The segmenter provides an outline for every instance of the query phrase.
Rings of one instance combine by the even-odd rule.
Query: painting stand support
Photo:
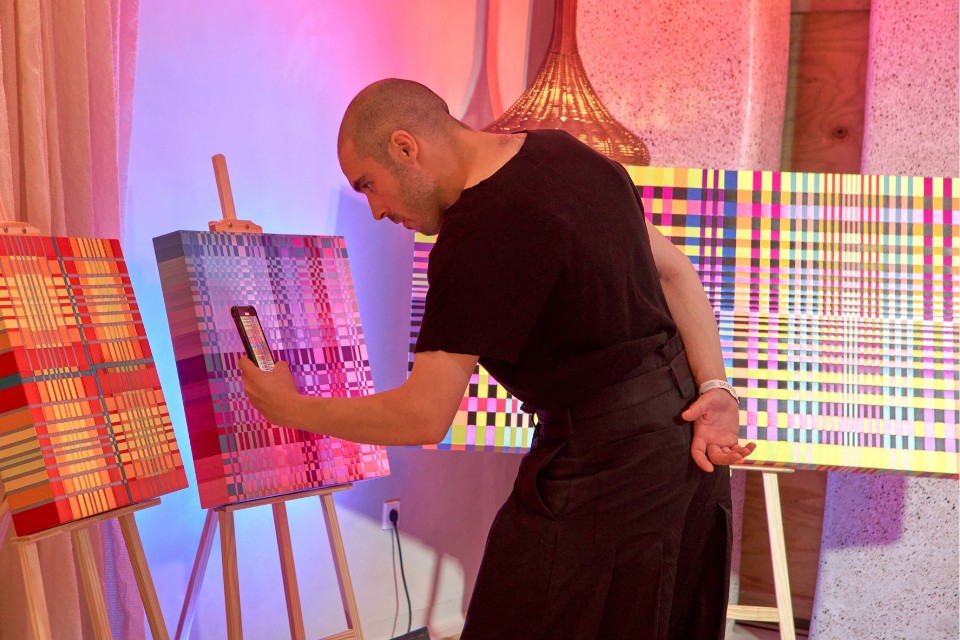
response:
[[[305,634],[285,502],[292,500],[315,496],[320,498],[348,629],[320,640],[363,640],[357,609],[332,493],[350,488],[351,484],[336,486],[249,501],[208,509],[175,636],[177,640],[188,638],[214,537],[219,525],[223,570],[223,583],[228,639],[235,640],[242,638],[242,627],[237,556],[233,512],[267,504],[272,505],[291,639],[304,640]],[[262,227],[248,220],[238,221],[224,155],[216,154],[212,158],[223,218],[208,222],[210,232],[262,233]]]
[[[208,510],[175,637],[178,640],[189,638],[198,596],[208,562],[213,540],[219,523],[223,570],[224,593],[228,638],[238,640],[242,637],[238,571],[233,513],[239,510],[270,504],[273,511],[291,638],[297,640],[305,640],[304,625],[285,505],[287,501],[308,497],[320,496],[328,538],[336,572],[348,630],[324,637],[320,640],[363,640],[358,614],[332,493],[350,488],[350,483],[316,490],[216,507]]]
[[[727,618],[733,620],[778,623],[782,640],[792,640],[796,638],[789,581],[778,479],[778,474],[793,473],[793,468],[767,467],[751,465],[732,465],[730,469],[762,473],[769,540],[777,606],[773,607],[728,604]]]
[[[119,520],[128,555],[131,562],[152,636],[157,640],[167,640],[168,636],[133,513],[159,504],[161,499],[156,499],[89,517],[26,536],[12,538],[12,542],[17,548],[24,580],[33,635],[38,640],[48,640],[52,637],[44,591],[37,544],[42,539],[68,533],[71,537],[91,623],[97,640],[111,640],[113,636],[109,623],[102,580],[98,570],[90,536],[90,527],[102,521],[115,518]],[[0,535],[5,535],[11,521],[8,504],[5,496],[0,505]],[[0,536],[0,545],[5,540]]]

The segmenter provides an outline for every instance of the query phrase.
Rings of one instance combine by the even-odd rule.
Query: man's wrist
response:
[[[740,398],[735,388],[725,380],[721,379],[705,380],[699,387],[699,395],[702,395],[708,391],[715,389],[722,389],[731,395],[739,404]]]

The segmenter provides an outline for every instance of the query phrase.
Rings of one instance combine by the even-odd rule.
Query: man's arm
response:
[[[712,379],[727,379],[715,316],[698,275],[687,257],[646,220],[646,225],[661,284],[672,316],[677,325],[697,385]],[[756,447],[752,442],[743,447],[738,444],[739,422],[739,406],[735,399],[723,389],[713,389],[698,397],[682,415],[683,419],[694,422],[694,434],[690,453],[697,464],[706,471],[713,471],[713,464],[729,465],[741,462]]]
[[[279,363],[272,373],[263,372],[244,356],[240,362],[245,389],[253,405],[273,424],[307,430],[356,442],[384,445],[409,445],[435,443],[442,440],[455,416],[477,361],[477,356],[434,351],[417,353],[410,377],[396,389],[361,397],[347,398],[320,398],[299,394],[286,363]]]

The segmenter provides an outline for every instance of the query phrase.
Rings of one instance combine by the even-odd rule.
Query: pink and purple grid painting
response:
[[[8,498],[16,534],[23,536],[154,498],[187,487],[184,468],[122,252],[117,240],[15,236],[1,235],[0,242],[0,482]]]
[[[261,234],[212,233],[180,231],[153,239],[155,248],[184,403],[201,504],[205,508],[353,482],[390,473],[385,449],[271,425],[252,407],[244,394],[237,363],[244,350],[230,312],[232,305],[254,305],[275,358],[287,362],[302,393],[330,397],[352,397],[373,393],[373,384],[347,254],[343,238]]]
[[[758,442],[753,462],[794,467],[957,477],[960,395],[957,275],[958,271],[957,178],[869,176],[628,167],[653,223],[691,259],[715,309],[729,376],[741,392],[741,437]],[[518,403],[479,366],[442,448],[519,451],[527,450],[532,436],[529,418],[519,412]],[[415,245],[411,333],[411,357],[426,295],[426,266],[433,239],[418,234]]]

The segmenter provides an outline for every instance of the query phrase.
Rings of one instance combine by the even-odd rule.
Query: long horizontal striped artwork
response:
[[[205,508],[347,483],[390,473],[385,449],[269,424],[250,404],[244,393],[237,362],[245,352],[230,311],[233,305],[255,306],[268,343],[277,359],[287,362],[303,394],[331,397],[352,397],[373,393],[373,385],[344,238],[283,235],[179,231],[153,239],[182,392],[201,505]]]
[[[952,477],[958,476],[958,417],[960,413],[960,331],[958,327],[958,179],[629,167],[630,174],[641,192],[648,217],[693,261],[716,312],[728,373],[741,392],[741,437],[758,442],[753,462],[794,467]],[[481,370],[463,403],[443,448],[517,451],[528,447],[531,434],[514,401]],[[426,263],[432,239],[418,235],[414,261],[411,354],[426,292]]]
[[[161,496],[187,486],[184,468],[122,252],[117,240],[15,236],[0,236],[0,480],[7,497],[16,533],[22,536]]]

